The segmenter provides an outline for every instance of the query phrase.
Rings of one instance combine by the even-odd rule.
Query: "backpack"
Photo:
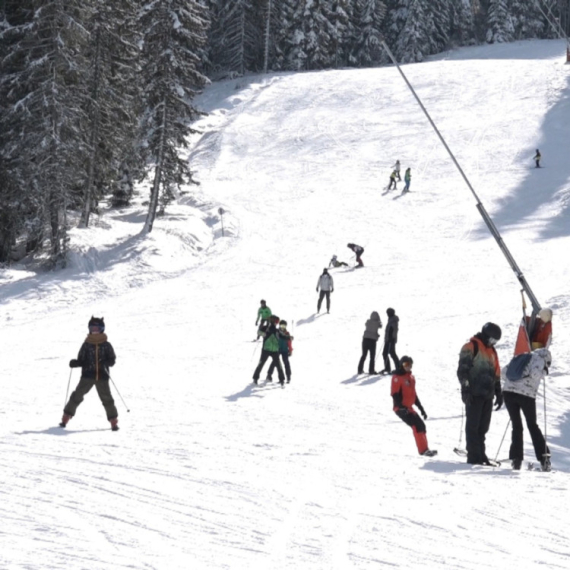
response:
[[[528,367],[530,363],[532,357],[532,353],[525,353],[514,356],[508,365],[506,371],[506,376],[508,380],[515,382],[520,380],[526,376],[528,376]]]

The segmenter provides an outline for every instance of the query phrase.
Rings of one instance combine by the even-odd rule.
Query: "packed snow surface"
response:
[[[568,500],[570,464],[570,303],[570,165],[567,140],[570,129],[569,66],[565,66],[563,41],[533,41],[458,50],[404,69],[463,168],[541,304],[554,308],[553,366],[537,401],[540,426],[546,425],[554,472],[469,467],[452,449],[464,445],[461,402],[456,372],[459,348],[489,320],[504,329],[498,352],[503,365],[510,359],[522,310],[519,282],[480,218],[477,203],[394,67],[256,76],[212,84],[196,103],[210,113],[197,124],[204,133],[192,141],[191,163],[202,186],[188,188],[147,237],[141,236],[149,185],[132,208],[107,212],[87,230],[72,230],[70,264],[63,271],[47,273],[19,264],[0,273],[0,344],[2,352],[0,567],[4,569],[352,569],[569,569]],[[356,376],[364,323],[377,310],[385,324],[388,306],[400,316],[399,355],[412,355],[419,396],[428,414],[428,445],[440,452],[433,460],[418,456],[411,430],[393,414],[388,376]],[[111,374],[121,430],[112,433],[94,389],[65,430],[58,427],[68,387],[73,391],[80,373],[67,367],[84,340],[90,315],[103,316],[118,360]],[[262,297],[295,335],[291,385],[251,384],[261,345],[254,342],[256,313]],[[316,281],[334,253],[352,267],[332,270],[335,284],[330,314],[316,314]],[[494,413],[486,444],[490,458],[509,457],[508,414],[504,408]],[[384,190],[395,159],[412,172],[411,193]],[[356,270],[347,242],[363,245],[365,268]],[[535,148],[541,149],[544,169],[534,169]],[[535,459],[525,430],[525,459]]]

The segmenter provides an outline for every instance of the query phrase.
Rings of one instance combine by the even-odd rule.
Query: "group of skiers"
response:
[[[396,189],[397,187],[397,181],[401,181],[401,177],[400,173],[401,167],[400,162],[398,159],[392,167],[392,172],[390,175],[389,186],[388,184],[387,190]],[[412,168],[408,167],[405,172],[404,179],[405,184],[403,192],[409,192],[411,181],[411,169]]]

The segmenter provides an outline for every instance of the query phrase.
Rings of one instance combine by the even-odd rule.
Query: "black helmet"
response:
[[[500,327],[494,323],[488,321],[483,327],[481,333],[484,338],[490,342],[490,344],[494,344],[501,339],[502,332]]]
[[[403,368],[404,363],[408,363],[411,365],[413,365],[413,359],[409,356],[404,356],[400,358],[400,364]]]
[[[103,317],[99,318],[92,316],[88,324],[88,328],[91,328],[92,326],[96,326],[100,328],[100,333],[104,333],[105,327],[104,319]]]
[[[266,302],[263,298],[260,302],[260,304],[266,304]]]
[[[288,324],[286,320],[282,319],[279,324],[281,325],[285,325],[286,326]]]

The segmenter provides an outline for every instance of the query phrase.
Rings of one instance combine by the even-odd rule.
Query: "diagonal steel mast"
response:
[[[429,114],[416,92],[404,73],[396,59],[384,40],[382,40],[382,45],[404,80],[451,158],[476,200],[476,206],[493,237],[494,237],[521,285],[532,303],[534,316],[541,308],[541,306],[531,289],[523,274],[503,240],[497,228],[487,212],[463,170],[435,124]]]

